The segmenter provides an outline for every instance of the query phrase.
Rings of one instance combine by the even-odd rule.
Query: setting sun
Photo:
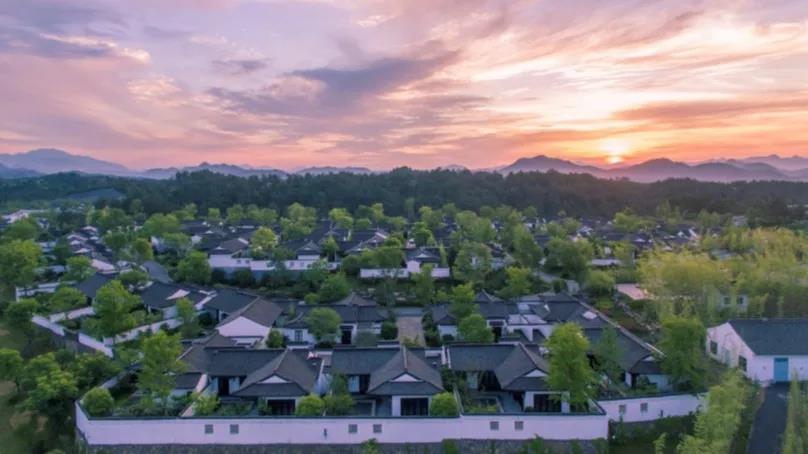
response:
[[[631,148],[630,144],[626,140],[620,139],[608,139],[600,143],[600,149],[606,153],[606,162],[610,164],[618,164],[623,162],[626,155],[630,154]]]

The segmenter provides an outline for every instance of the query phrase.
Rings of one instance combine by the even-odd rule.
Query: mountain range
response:
[[[543,155],[518,159],[508,166],[480,171],[493,171],[505,174],[520,172],[548,172],[590,174],[598,178],[619,179],[623,178],[640,182],[650,182],[673,178],[688,178],[697,180],[722,182],[752,180],[808,181],[808,158],[799,156],[783,157],[776,155],[761,156],[738,159],[714,160],[691,164],[665,159],[655,159],[632,165],[608,168],[589,165]],[[363,167],[309,167],[293,171],[288,171],[272,168],[258,168],[228,164],[213,164],[204,162],[196,166],[157,168],[140,171],[130,169],[122,165],[85,156],[72,154],[56,149],[38,149],[16,154],[0,154],[0,178],[23,178],[61,172],[74,171],[83,173],[158,179],[172,178],[177,172],[191,172],[205,170],[218,173],[243,177],[271,175],[282,178],[294,174],[320,175],[344,172],[358,174],[368,174],[374,171]],[[443,170],[464,171],[465,167],[454,165],[438,168]]]
[[[637,164],[612,168],[603,168],[550,157],[542,155],[529,158],[520,158],[512,164],[497,170],[505,174],[520,172],[540,172],[555,171],[561,173],[589,174],[600,178],[617,179],[624,178],[639,182],[651,182],[674,178],[688,178],[701,181],[727,182],[734,181],[769,180],[798,181],[808,181],[808,158],[797,157],[781,158],[775,155],[768,156],[705,162],[692,164],[679,162],[664,158],[650,160]]]

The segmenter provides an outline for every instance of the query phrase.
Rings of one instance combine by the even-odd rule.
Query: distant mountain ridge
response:
[[[578,164],[571,161],[541,155],[530,158],[521,158],[509,165],[500,169],[501,173],[529,172],[536,171],[540,172],[555,171],[561,173],[571,173],[590,174],[596,177],[613,179],[624,178],[639,182],[651,182],[674,178],[688,178],[701,181],[723,182],[761,180],[803,181],[808,180],[808,158],[786,158],[792,166],[800,160],[806,161],[806,168],[795,170],[788,170],[776,167],[779,161],[785,159],[772,156],[767,157],[766,161],[751,159],[713,161],[691,164],[679,162],[664,158],[650,160],[638,164],[614,168],[602,168],[594,166]]]
[[[761,180],[798,181],[808,181],[808,157],[782,157],[774,155],[735,159],[714,160],[691,164],[679,162],[664,158],[654,159],[637,164],[612,168],[603,168],[539,154],[538,156],[520,158],[511,164],[497,169],[479,169],[478,172],[499,172],[505,174],[520,172],[549,172],[590,174],[598,178],[617,179],[624,178],[639,182],[651,182],[674,178],[687,178],[703,181],[723,182]],[[222,174],[242,177],[257,176],[272,176],[283,178],[293,175],[318,175],[338,173],[371,174],[373,170],[363,167],[313,166],[289,172],[273,168],[261,168],[222,163],[216,164],[204,162],[195,166],[159,168],[137,171],[116,163],[54,149],[38,149],[16,154],[0,154],[0,178],[19,178],[34,177],[44,174],[75,171],[82,173],[157,179],[171,178],[178,172],[209,171]],[[465,171],[465,167],[458,165],[436,167],[437,170]]]

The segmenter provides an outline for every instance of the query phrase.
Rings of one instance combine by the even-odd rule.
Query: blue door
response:
[[[774,382],[785,382],[789,381],[789,375],[788,358],[774,358]]]

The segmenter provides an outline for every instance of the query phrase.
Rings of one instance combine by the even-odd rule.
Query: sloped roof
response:
[[[349,295],[344,298],[331,304],[338,305],[345,305],[368,306],[378,306],[377,302],[363,297],[352,291]]]
[[[263,396],[298,396],[310,393],[313,389],[318,377],[320,360],[308,361],[301,356],[309,353],[305,351],[295,351],[286,349],[273,359],[249,374],[245,379],[239,390],[233,395],[246,397]],[[260,383],[273,376],[279,377],[289,383]]]
[[[262,298],[256,298],[255,300],[233,313],[229,314],[227,318],[221,322],[218,326],[225,325],[238,318],[243,317],[254,322],[266,327],[271,327],[283,312],[283,307],[280,305]]]
[[[185,297],[193,301],[194,297],[191,291],[175,284],[166,283],[155,281],[139,293],[144,305],[154,308],[160,309],[174,306],[179,297],[170,299],[172,296],[184,294]]]
[[[491,294],[484,290],[482,290],[475,295],[474,301],[481,303],[500,302],[503,300],[496,296]]]
[[[799,319],[735,319],[728,322],[750,349],[757,355],[808,355],[808,317]]]
[[[546,386],[542,377],[525,377],[523,376],[537,369],[546,374],[549,372],[549,365],[546,360],[539,355],[538,352],[529,350],[527,347],[520,343],[515,345],[511,351],[502,362],[494,371],[502,389],[511,390],[544,389]]]
[[[442,381],[439,371],[430,365],[423,359],[409,351],[408,347],[402,346],[385,364],[371,374],[368,387],[368,394],[381,395],[431,395],[443,390]],[[410,375],[420,381],[408,381],[396,382],[395,379],[405,374]]]
[[[252,294],[247,293],[231,289],[222,289],[217,291],[216,295],[203,306],[207,309],[212,309],[221,311],[227,313],[232,313],[237,311],[246,306],[257,298],[257,296]]]
[[[78,284],[74,287],[89,298],[94,299],[98,290],[118,276],[113,275],[96,273]]]
[[[210,352],[209,357],[209,362],[207,370],[210,376],[245,377],[249,375],[256,370],[277,357],[281,351],[261,349],[254,350],[240,349],[217,349]]]

